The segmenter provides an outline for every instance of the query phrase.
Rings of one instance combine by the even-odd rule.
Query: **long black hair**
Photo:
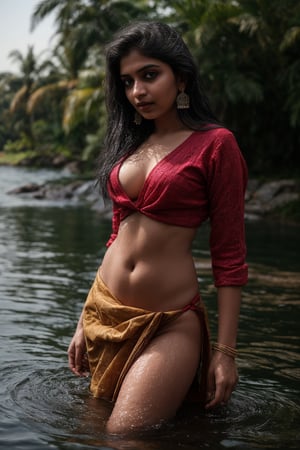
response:
[[[120,158],[126,154],[133,153],[141,143],[145,141],[154,130],[154,121],[143,119],[141,124],[137,126],[134,122],[134,116],[135,110],[126,97],[124,86],[120,78],[120,60],[132,50],[135,49],[145,56],[160,60],[169,65],[172,69],[175,75],[180,77],[185,83],[185,91],[190,97],[190,109],[179,109],[178,114],[183,124],[189,128],[195,130],[207,129],[220,124],[212,112],[200,82],[199,71],[188,48],[177,31],[173,28],[163,23],[153,22],[136,22],[120,30],[113,40],[106,48],[106,92],[107,126],[104,148],[99,158],[98,181],[104,195],[106,191],[107,182],[111,169]]]

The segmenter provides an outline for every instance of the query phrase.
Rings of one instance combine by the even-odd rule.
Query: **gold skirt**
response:
[[[154,336],[159,333],[166,324],[177,318],[187,310],[192,309],[198,316],[201,323],[202,334],[201,345],[201,363],[187,399],[191,401],[203,401],[205,396],[208,365],[210,356],[209,333],[205,308],[198,295],[183,309],[164,312],[155,312],[125,305],[112,295],[98,273],[88,295],[84,308],[83,323],[91,376],[90,390],[95,397],[116,400],[123,381],[130,367]]]

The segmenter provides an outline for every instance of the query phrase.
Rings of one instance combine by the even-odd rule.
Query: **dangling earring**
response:
[[[141,125],[142,121],[142,116],[137,112],[135,112],[134,117],[134,121],[135,125]]]
[[[176,99],[177,109],[189,109],[190,105],[190,99],[188,94],[187,94],[183,91],[181,91],[178,95]]]

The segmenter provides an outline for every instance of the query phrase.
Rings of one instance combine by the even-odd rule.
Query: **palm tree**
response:
[[[81,0],[41,0],[35,7],[33,13],[31,17],[31,30],[34,30],[40,22],[52,13],[56,13],[55,17],[56,31],[57,34],[61,34],[68,35],[70,32],[77,14],[80,12],[84,2]]]
[[[9,54],[10,58],[19,64],[19,68],[20,76],[19,74],[20,87],[14,95],[10,105],[10,111],[13,115],[20,111],[23,125],[21,127],[22,131],[33,147],[34,145],[34,137],[32,131],[32,117],[27,114],[26,107],[27,102],[36,85],[37,84],[42,67],[39,63],[34,53],[33,47],[29,46],[26,54],[24,56],[19,50],[14,50]]]
[[[29,46],[27,53],[25,56],[18,50],[14,50],[10,52],[9,57],[16,62],[19,63],[19,67],[20,75],[22,79],[22,87],[18,90],[13,99],[11,103],[11,112],[15,112],[22,102],[29,97],[37,77],[37,63],[32,46]]]
[[[137,0],[133,2],[129,0],[88,0],[85,7],[80,10],[74,21],[74,35],[79,37],[73,41],[88,48],[92,48],[93,46],[102,47],[110,40],[114,32],[131,21],[148,17],[153,13],[153,8],[149,6],[148,0]]]
[[[14,122],[9,111],[10,105],[15,92],[20,88],[20,80],[13,74],[9,72],[2,72],[0,75],[0,151],[2,150],[6,142],[14,140],[16,137],[14,130]]]
[[[103,115],[104,114],[102,85],[103,75],[103,47],[111,37],[113,32],[125,23],[139,16],[146,15],[145,10],[149,11],[148,4],[146,0],[137,0],[134,4],[130,1],[94,0],[42,0],[36,7],[33,13],[31,23],[33,28],[50,13],[56,12],[56,23],[58,39],[58,43],[53,53],[52,60],[48,62],[48,75],[44,81],[30,96],[27,107],[27,111],[32,114],[40,108],[50,97],[55,95],[59,101],[57,108],[61,111],[62,123],[67,139],[75,153],[81,152],[85,145],[82,141],[85,137],[85,133],[98,136],[103,135],[103,129],[105,122]],[[83,151],[83,156],[86,157],[88,151]],[[102,117],[99,117],[99,111],[102,111]],[[76,135],[76,139],[72,139],[72,135]],[[99,126],[102,132],[97,131]],[[90,142],[87,147],[91,148]],[[75,131],[80,128],[80,132]]]
[[[147,0],[136,0],[134,3],[129,0],[41,0],[35,8],[31,17],[31,29],[34,30],[43,19],[55,12],[56,33],[59,38],[59,45],[62,46],[69,40],[67,44],[73,53],[78,54],[78,53],[87,55],[89,49],[95,45],[102,46],[109,40],[114,32],[123,25],[135,19],[143,17],[144,18],[151,13],[152,9]]]
[[[295,127],[300,125],[300,64],[299,57],[300,53],[299,38],[300,7],[299,2],[275,0],[200,0],[174,0],[167,20],[180,27],[197,60],[215,109],[222,120],[236,131],[250,166],[259,171],[285,166],[293,167],[292,161],[300,161],[295,151],[299,146],[299,133]]]
[[[248,51],[247,60],[243,58],[243,64],[259,77],[263,90],[263,99],[258,108],[253,109],[251,113],[255,114],[256,119],[253,132],[256,142],[250,137],[249,141],[252,148],[259,148],[255,157],[263,162],[264,169],[268,166],[274,169],[277,165],[282,171],[282,166],[292,168],[294,164],[299,162],[299,153],[296,149],[300,146],[299,132],[300,120],[300,38],[299,26],[300,18],[300,7],[299,2],[274,0],[270,3],[266,0],[241,0],[240,3],[243,8],[243,12],[240,16],[235,18],[234,23],[238,28],[241,38],[246,37],[248,44]],[[248,122],[252,119],[250,115]]]

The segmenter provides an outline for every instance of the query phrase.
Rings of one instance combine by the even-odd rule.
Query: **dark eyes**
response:
[[[132,80],[128,78],[122,78],[122,81],[125,88],[129,88],[132,84]]]
[[[143,74],[142,74],[141,78],[142,80],[151,81],[155,80],[158,74],[158,72],[154,71],[148,71]],[[125,88],[129,88],[133,86],[134,81],[132,78],[128,77],[129,78],[125,77],[127,78],[122,78],[122,82],[123,82]]]
[[[146,72],[144,75],[144,78],[148,80],[152,80],[155,79],[158,74],[156,71],[148,71],[150,72]]]

